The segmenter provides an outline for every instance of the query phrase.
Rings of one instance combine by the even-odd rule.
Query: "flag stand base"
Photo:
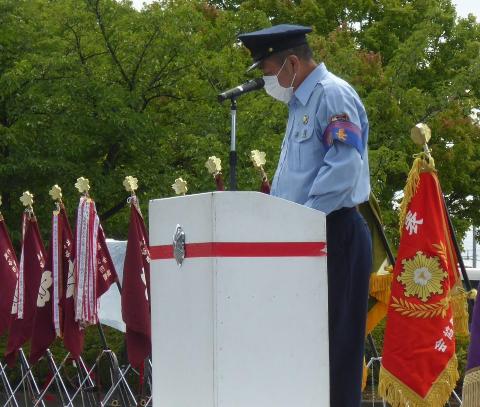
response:
[[[5,404],[4,405],[5,407],[8,403],[10,407],[19,407],[11,386],[5,371],[5,367],[0,361],[0,373],[6,394],[8,398]]]

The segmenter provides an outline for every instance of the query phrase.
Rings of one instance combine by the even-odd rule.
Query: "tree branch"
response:
[[[113,143],[115,144],[110,145],[110,147],[105,160],[103,164],[103,170],[104,174],[108,174],[111,170],[115,168],[115,163],[118,157],[118,155],[120,151],[120,143],[118,142]]]
[[[100,11],[99,4],[99,0],[93,1],[93,11],[95,15],[98,24],[106,47],[114,63],[117,67],[125,83],[128,87],[130,91],[133,90],[133,85],[131,79],[129,79],[117,55],[116,51],[112,45],[109,39],[104,22],[103,18]]]
[[[133,86],[135,86],[136,82],[136,77],[140,67],[142,65],[143,61],[144,58],[148,49],[154,40],[157,36],[160,30],[158,26],[146,42],[141,53],[137,62],[133,70],[131,80]]]
[[[153,86],[155,86],[160,79],[167,68],[173,60],[177,57],[177,53],[175,51],[172,56],[169,59],[160,69],[154,76],[150,82],[147,86],[146,90],[142,93],[144,94],[150,90]]]
[[[142,98],[143,100],[144,101],[140,110],[140,112],[143,112],[151,101],[158,98],[164,97],[173,98],[171,99],[181,100],[181,98],[175,95],[163,93],[161,94],[156,94],[149,97],[148,98],[143,96]]]
[[[129,197],[126,197],[111,208],[104,212],[100,215],[100,219],[102,222],[107,220],[108,219],[113,216],[125,207],[127,203],[127,198]]]

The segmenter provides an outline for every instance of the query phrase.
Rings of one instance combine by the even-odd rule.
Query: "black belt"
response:
[[[335,218],[339,216],[343,216],[350,212],[357,211],[359,211],[359,207],[357,206],[353,207],[349,207],[351,208],[345,207],[344,207],[334,211],[327,215],[327,219]]]

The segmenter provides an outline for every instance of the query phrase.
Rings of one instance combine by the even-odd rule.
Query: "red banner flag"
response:
[[[102,226],[99,224],[97,240],[97,267],[96,271],[97,275],[97,286],[96,290],[97,296],[97,309],[98,307],[99,299],[110,287],[110,286],[118,281],[118,277],[106,242],[106,238]]]
[[[75,319],[84,327],[98,322],[97,316],[96,275],[96,269],[97,265],[96,260],[99,219],[96,210],[95,203],[89,198],[83,196],[80,201],[77,214],[76,235],[76,252],[74,272],[75,278]]]
[[[6,332],[10,323],[12,306],[15,290],[18,279],[18,262],[8,232],[7,227],[1,214],[0,215],[0,282],[0,336]]]
[[[224,181],[223,179],[223,175],[220,173],[219,173],[215,175],[214,180],[215,178],[216,187],[217,191],[225,191]]]
[[[148,239],[143,219],[138,204],[137,199],[134,195],[131,199],[131,213],[123,275],[122,300],[122,316],[126,326],[126,336],[128,360],[134,368],[142,367],[143,360],[151,354],[151,344],[150,299],[150,259]]]
[[[463,325],[458,323],[457,309],[464,310],[465,294],[461,288],[456,258],[449,228],[447,215],[439,182],[431,160],[423,156],[416,159],[408,178],[400,214],[401,237],[397,260],[394,270],[385,334],[379,392],[393,407],[408,405],[412,407],[442,407],[447,402],[459,376],[457,370],[457,361],[455,353],[455,331],[463,330]]]
[[[77,218],[77,224],[75,248],[72,244],[72,251],[75,251],[75,261],[70,253],[68,275],[65,279],[65,288],[63,297],[64,329],[64,344],[74,359],[78,359],[83,350],[84,338],[84,326],[98,322],[98,307],[99,299],[118,278],[110,255],[107,246],[103,229],[99,221],[94,202],[89,198],[81,197]],[[68,226],[69,236],[68,241],[71,241],[71,232]],[[84,319],[88,315],[90,320]],[[77,259],[80,253],[81,258]]]
[[[75,289],[74,270],[75,248],[74,240],[71,228],[69,224],[65,209],[62,204],[60,215],[62,229],[61,236],[61,267],[62,281],[64,289],[61,294],[60,306],[61,314],[60,322],[64,345],[66,349],[70,352],[73,359],[78,359],[83,350],[84,340],[84,331],[75,319],[75,304],[74,295]]]
[[[260,192],[267,194],[270,194],[271,189],[270,184],[267,178],[263,178],[265,179],[262,179],[262,183],[260,188]]]
[[[46,256],[45,249],[40,234],[35,216],[29,213],[24,219],[24,223],[23,227],[24,233],[19,271],[19,277],[12,308],[12,317],[8,342],[5,358],[9,366],[13,366],[15,362],[18,349],[26,342],[30,339],[34,321],[37,300],[40,284],[45,267],[45,260]]]
[[[29,359],[32,364],[36,363],[55,339],[57,335],[61,337],[61,318],[59,305],[63,289],[64,281],[63,270],[64,262],[63,255],[64,251],[63,236],[63,224],[67,219],[60,203],[59,210],[54,211],[52,218],[52,231],[49,255],[46,269],[43,273],[37,299],[37,306],[32,334],[31,346]]]

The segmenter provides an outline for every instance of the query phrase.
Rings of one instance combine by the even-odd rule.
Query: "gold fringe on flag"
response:
[[[454,354],[444,370],[433,384],[428,394],[423,398],[391,374],[382,366],[380,371],[379,394],[393,407],[402,407],[406,406],[413,407],[442,407],[447,403],[459,377],[457,368],[458,364],[456,356]]]
[[[369,294],[378,301],[369,311],[367,315],[366,332],[367,335],[371,333],[377,324],[386,316],[388,309],[388,305],[390,301],[391,291],[391,286],[393,275],[391,272],[392,266],[390,265],[385,267],[386,273],[372,273],[370,277],[370,285]]]
[[[420,174],[423,172],[428,172],[435,171],[435,168],[433,158],[429,157],[424,153],[420,153],[415,155],[415,159],[411,169],[408,175],[407,181],[404,190],[404,195],[400,207],[399,222],[400,236],[402,236],[403,227],[407,213],[408,206],[411,200],[415,194],[420,180]]]
[[[463,385],[463,394],[462,407],[480,407],[480,367],[477,367],[466,372]]]
[[[469,336],[469,321],[468,306],[467,299],[469,295],[460,284],[455,285],[450,292],[450,303],[452,311],[454,322],[455,333],[462,336]]]
[[[366,325],[366,335],[369,335],[378,324],[384,319],[387,314],[391,293],[391,285],[393,276],[392,271],[393,267],[390,265],[385,268],[386,273],[372,273],[370,276],[370,285],[369,292],[370,296],[374,297],[378,302],[368,311]],[[362,391],[365,389],[368,375],[368,370],[364,359],[363,368]]]
[[[383,303],[388,305],[390,298],[390,291],[393,275],[391,272],[392,266],[386,266],[389,272],[385,273],[372,273],[370,277],[370,285],[369,292],[371,296],[375,298],[379,301]]]
[[[391,293],[391,288],[390,290],[393,275],[391,274],[392,266],[388,266],[384,268],[388,273],[384,274],[378,273],[372,273],[370,277],[370,287],[369,291],[370,295],[378,301],[368,312],[366,326],[366,335],[369,335],[378,324],[384,319],[387,314]],[[364,359],[363,367],[362,392],[365,389],[368,375],[368,370]]]

